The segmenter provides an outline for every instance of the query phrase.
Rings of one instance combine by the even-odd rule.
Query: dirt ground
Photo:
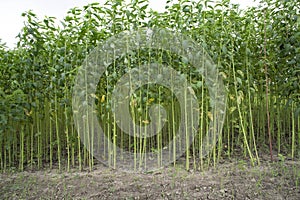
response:
[[[59,172],[56,170],[26,171],[22,172],[8,172],[0,174],[0,199],[270,199],[274,200],[281,199],[296,200],[300,199],[300,161],[278,161],[271,163],[263,160],[260,166],[250,167],[247,161],[238,160],[221,162],[215,169],[210,168],[202,172],[193,170],[187,171],[183,169],[179,166],[175,167],[170,166],[161,170],[151,173],[130,173],[109,169],[101,164],[97,164],[92,172],[85,171],[79,172],[75,169],[71,172]]]

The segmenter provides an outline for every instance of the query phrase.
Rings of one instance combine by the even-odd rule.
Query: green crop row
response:
[[[212,115],[210,108],[209,94],[203,77],[197,75],[197,71],[179,56],[163,50],[137,51],[118,59],[108,67],[107,74],[99,80],[95,103],[98,113],[98,119],[105,133],[115,146],[133,153],[136,159],[145,152],[159,152],[175,135],[180,114],[178,102],[168,89],[158,85],[149,85],[137,90],[131,98],[131,116],[136,124],[145,125],[149,122],[149,106],[155,103],[167,107],[167,121],[162,131],[155,136],[147,139],[130,136],[117,127],[116,119],[110,108],[112,90],[118,79],[129,70],[139,65],[154,61],[172,66],[183,74],[192,86],[198,98],[200,110],[199,129],[191,146],[186,153],[186,168],[193,167],[201,170],[205,163],[216,165],[220,159],[241,155],[249,158],[252,164],[259,164],[260,154],[281,154],[293,158],[300,157],[300,6],[300,2],[290,0],[263,0],[259,6],[242,10],[225,0],[212,5],[207,1],[191,1],[185,0],[175,3],[168,1],[165,11],[160,13],[149,9],[147,0],[136,1],[126,4],[122,0],[106,1],[105,6],[95,3],[79,8],[71,8],[59,26],[51,16],[40,19],[31,11],[24,12],[25,24],[18,36],[18,46],[13,49],[6,48],[4,43],[0,45],[0,170],[6,170],[12,167],[22,170],[26,167],[37,168],[56,168],[68,170],[73,167],[89,166],[91,170],[95,162],[93,157],[82,143],[74,122],[72,108],[72,90],[78,70],[91,50],[110,37],[127,30],[137,30],[144,27],[158,27],[185,34],[200,44],[216,64],[227,91],[227,108],[222,135],[207,156],[203,156],[202,148]],[[113,151],[109,163],[114,168],[117,164],[117,151],[106,146],[102,151]],[[161,154],[152,161],[162,165]],[[135,162],[134,167],[146,164]]]

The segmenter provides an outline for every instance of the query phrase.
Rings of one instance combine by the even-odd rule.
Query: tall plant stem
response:
[[[58,111],[59,111],[58,108],[58,101],[56,91],[57,93],[56,84],[55,87],[55,126],[57,147],[57,151],[58,165],[60,171],[61,167],[61,150],[60,139],[59,126]]]
[[[232,52],[231,55],[231,62],[233,69],[232,68],[233,73],[234,83],[235,94],[237,99],[237,108],[239,116],[240,123],[243,134],[244,140],[244,142],[246,146],[246,148],[250,157],[250,158],[252,165],[254,165],[252,152],[251,151],[249,147],[248,141],[247,139],[246,132],[243,120],[242,112],[240,106],[240,104],[242,100],[239,100],[239,96],[237,86],[237,80],[235,70],[235,65],[233,55],[234,52]],[[234,44],[231,45],[234,46]]]
[[[292,111],[291,109],[292,115],[292,120],[291,118],[292,122],[292,150],[291,155],[292,159],[294,159],[295,149],[295,141],[296,143],[295,138],[295,130],[296,132],[295,127],[295,122],[294,107],[294,103],[292,103]]]
[[[246,56],[245,60],[246,70],[247,82],[248,100],[249,111],[250,127],[252,137],[253,141],[254,148],[257,161],[257,162],[259,166],[260,162],[257,149],[256,141],[254,131],[253,115],[252,111],[251,98],[250,81],[249,64],[249,59],[247,53],[248,46],[248,42],[247,41],[246,50]],[[248,33],[248,38],[250,38],[250,30],[254,30],[251,28]]]
[[[264,61],[265,77],[266,84],[265,87],[266,103],[267,121],[267,128],[269,140],[269,144],[270,156],[272,162],[273,160],[272,143],[272,139],[270,125],[270,121],[269,104],[269,83],[268,70],[268,66],[266,62],[267,61],[266,44],[267,40],[266,35],[266,10],[264,10],[264,49],[264,55],[265,63]]]
[[[20,155],[21,153],[20,158],[20,167],[19,167],[22,172],[24,168],[24,163],[23,165],[24,161],[24,125],[22,125],[21,128],[21,139],[20,137],[21,142],[20,142],[21,144]],[[0,155],[1,157],[1,153]]]

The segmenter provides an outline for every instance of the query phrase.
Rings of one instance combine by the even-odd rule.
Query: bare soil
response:
[[[274,200],[279,199],[297,200],[300,199],[300,161],[276,161],[272,163],[263,160],[260,166],[251,167],[247,161],[236,161],[226,161],[219,164],[216,168],[210,167],[203,171],[193,170],[187,171],[179,166],[175,167],[169,166],[161,170],[151,173],[131,173],[110,169],[100,164],[96,165],[93,171],[83,171],[79,172],[75,168],[70,172],[60,172],[57,170],[48,170],[16,172],[7,172],[0,174],[0,199],[270,199]]]

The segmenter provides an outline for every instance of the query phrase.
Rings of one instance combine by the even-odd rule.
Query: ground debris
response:
[[[0,199],[107,199],[274,199],[286,199],[293,200],[300,199],[300,168],[299,162],[287,163],[273,163],[275,164],[263,163],[258,167],[239,166],[236,162],[226,163],[221,164],[215,169],[202,172],[196,171],[188,172],[182,169],[169,167],[153,174],[133,173],[127,173],[115,170],[109,170],[105,167],[101,165],[97,166],[97,170],[90,172],[84,172],[58,173],[54,171],[43,171],[6,173],[0,174]]]

